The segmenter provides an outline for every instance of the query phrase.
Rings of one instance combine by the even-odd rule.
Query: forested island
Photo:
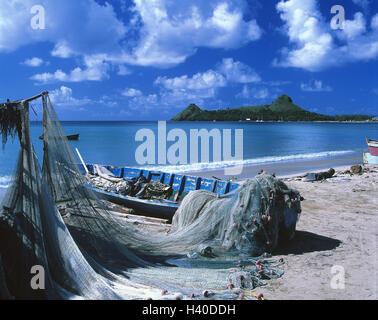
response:
[[[236,108],[230,108],[219,110],[210,111],[208,110],[203,110],[193,103],[184,110],[171,119],[171,121],[366,121],[373,120],[374,115],[339,115],[333,116],[320,114],[308,111],[294,104],[292,99],[287,95],[282,95],[269,105],[248,106]]]

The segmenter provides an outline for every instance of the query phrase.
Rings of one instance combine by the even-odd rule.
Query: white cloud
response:
[[[255,20],[245,21],[243,17],[243,0],[215,0],[207,3],[201,0],[196,0],[189,2],[162,0],[135,0],[134,12],[136,16],[135,25],[142,26],[140,30],[140,41],[130,54],[124,57],[131,63],[146,66],[171,66],[184,62],[188,56],[193,55],[198,47],[221,48],[233,49],[261,38],[261,31]]]
[[[105,62],[101,56],[93,56],[89,57],[84,57],[84,63],[85,67],[84,69],[77,67],[68,73],[66,73],[59,69],[52,73],[48,73],[36,74],[29,78],[43,84],[58,82],[70,82],[93,81],[100,81],[109,77],[108,72],[110,68],[109,64]]]
[[[307,83],[301,83],[301,85],[300,86],[302,91],[313,92],[329,92],[333,91],[332,87],[322,84],[324,83],[320,80],[313,80]]]
[[[37,57],[33,57],[33,58],[25,60],[23,63],[23,64],[28,66],[31,67],[37,67],[41,66],[44,62],[43,60]]]
[[[95,56],[102,55],[106,63],[117,66],[126,64],[146,66],[167,67],[182,63],[200,47],[233,49],[259,39],[262,32],[255,20],[246,20],[247,0],[216,0],[209,2],[198,0],[183,3],[169,0],[134,0],[133,4],[121,2],[122,12],[130,16],[129,20],[117,15],[112,5],[107,2],[101,5],[94,0],[73,0],[57,1],[41,0],[37,2],[45,8],[46,16],[46,30],[32,30],[30,23],[31,17],[30,8],[35,4],[35,0],[15,0],[11,1],[0,1],[0,52],[10,52],[28,44],[42,42],[49,42],[53,44],[51,55],[58,58],[80,58],[79,61]],[[37,75],[35,79],[58,79],[52,74]],[[72,78],[69,71],[63,70],[67,80]],[[120,66],[119,75],[125,75],[125,68]],[[83,73],[83,67],[79,66],[78,73]],[[89,76],[82,75],[81,79],[86,80]]]
[[[332,30],[330,26],[330,22],[323,17],[318,8],[318,2],[315,0],[281,0],[277,5],[277,9],[284,24],[284,29],[289,39],[290,47],[282,49],[281,58],[274,61],[274,64],[285,67],[295,67],[305,69],[311,71],[318,71],[333,66],[339,66],[351,62],[375,59],[378,57],[378,38],[377,15],[372,18],[371,25],[371,30],[368,30],[365,19],[362,13],[356,13],[353,20],[345,20],[345,30]]]
[[[51,91],[49,95],[53,104],[56,106],[60,107],[71,108],[85,105],[92,102],[91,100],[87,98],[79,99],[73,97],[73,92],[71,88],[64,86],[59,87],[61,88]]]
[[[231,58],[225,58],[220,65],[219,64],[217,70],[221,73],[226,77],[228,81],[232,82],[241,83],[250,83],[262,81],[261,80],[260,76],[247,65],[239,61],[235,61]]]
[[[142,92],[140,90],[132,88],[126,88],[122,93],[123,96],[128,97],[135,97],[142,96]]]
[[[269,99],[273,99],[277,98],[277,94],[282,90],[275,88],[270,88],[262,86],[258,87],[249,87],[248,85],[244,85],[242,90],[237,96],[237,98],[240,98],[250,100],[252,99],[265,101]]]
[[[227,82],[224,76],[218,72],[211,70],[209,70],[203,73],[198,73],[189,78],[187,75],[173,78],[161,77],[157,78],[154,83],[158,85],[161,85],[170,90],[187,90],[185,89],[194,90],[201,90],[213,88],[224,87],[226,86]]]

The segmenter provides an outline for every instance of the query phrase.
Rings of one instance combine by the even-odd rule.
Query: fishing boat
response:
[[[365,164],[378,164],[378,141],[376,140],[366,138],[366,141],[368,145],[369,150],[370,151],[363,154],[363,160]]]
[[[376,140],[366,138],[367,143],[368,145],[369,151],[372,156],[378,156],[378,141]]]
[[[71,141],[77,141],[79,138],[79,134],[73,134],[75,135],[70,135],[66,136],[67,139]],[[43,135],[38,138],[41,140],[43,140],[44,139]]]
[[[127,181],[143,176],[146,178],[147,182],[152,182],[156,181],[171,186],[172,190],[172,194],[168,199],[160,200],[152,200],[139,198],[101,190],[93,186],[90,187],[100,199],[105,200],[134,209],[137,215],[141,215],[166,219],[171,220],[182,201],[190,191],[199,190],[206,190],[215,193],[219,195],[223,195],[235,190],[239,187],[239,184],[231,182],[214,179],[204,178],[186,175],[130,168],[117,168],[109,166],[104,167],[111,172],[114,177],[121,178]],[[94,174],[94,165],[88,163],[86,166],[89,173]],[[82,165],[79,166],[83,174],[87,173]]]

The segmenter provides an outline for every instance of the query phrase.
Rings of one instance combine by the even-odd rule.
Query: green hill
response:
[[[244,121],[248,119],[252,121],[262,120],[265,121],[354,121],[361,121],[370,120],[375,116],[363,115],[352,115],[334,116],[324,115],[308,111],[294,104],[292,99],[287,95],[282,95],[269,105],[248,106],[229,109],[231,108],[213,111],[203,110],[193,103],[170,120],[175,121]]]

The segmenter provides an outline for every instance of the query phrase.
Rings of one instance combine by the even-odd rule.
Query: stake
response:
[[[82,157],[78,149],[79,148],[75,148],[76,151],[82,164],[83,165],[87,175],[88,173],[89,175],[89,172],[85,164],[85,162],[84,162]]]

